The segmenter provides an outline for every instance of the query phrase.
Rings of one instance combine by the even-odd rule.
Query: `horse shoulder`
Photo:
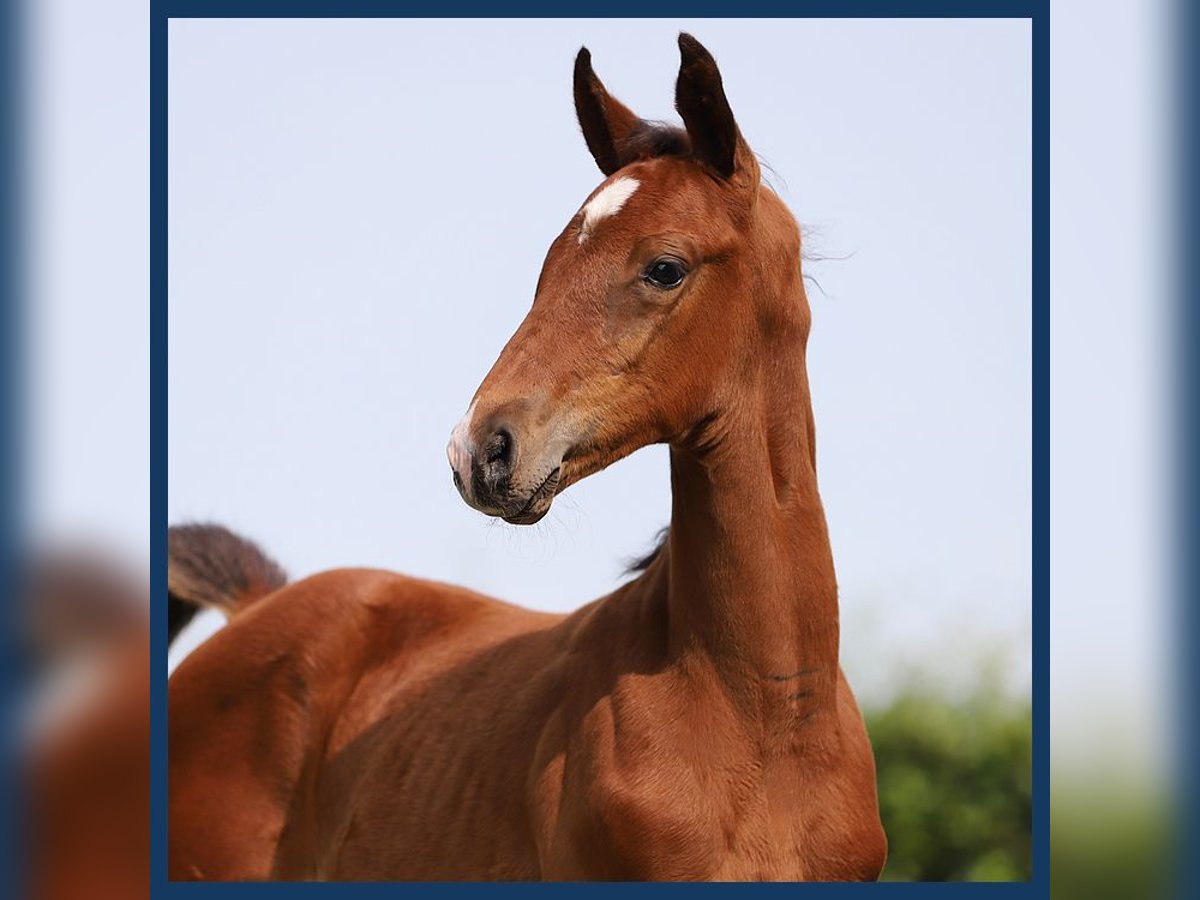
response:
[[[542,752],[543,802],[555,809],[554,827],[542,840],[546,879],[701,880],[710,877],[732,830],[732,815],[723,786],[709,783],[707,770],[688,754],[677,729],[671,725],[679,695],[670,673],[622,676],[616,683],[586,700],[586,709],[565,707],[554,720],[547,743],[558,752]]]

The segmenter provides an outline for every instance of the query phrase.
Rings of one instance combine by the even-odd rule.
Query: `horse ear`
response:
[[[751,188],[757,185],[759,178],[758,164],[752,152],[740,134],[724,91],[720,72],[712,55],[691,34],[681,33],[678,38],[681,62],[676,88],[676,107],[684,122],[692,147],[693,156],[725,180],[746,180]]]
[[[592,69],[590,52],[583,46],[576,57],[574,71],[574,97],[577,117],[588,147],[602,172],[607,176],[612,174],[622,167],[621,147],[640,124],[640,119],[629,109],[609,94]]]

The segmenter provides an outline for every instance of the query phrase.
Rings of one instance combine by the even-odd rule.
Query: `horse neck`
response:
[[[666,556],[669,639],[673,654],[699,654],[709,661],[725,681],[760,699],[765,692],[803,689],[813,708],[834,704],[838,673],[838,615],[836,582],[824,514],[817,487],[811,406],[804,360],[805,327],[765,351],[747,391],[730,404],[687,446],[671,447],[673,509]]]

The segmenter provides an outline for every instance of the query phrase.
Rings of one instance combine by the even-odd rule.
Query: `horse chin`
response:
[[[505,522],[512,525],[532,525],[537,523],[544,517],[551,507],[551,502],[547,501],[540,509],[532,509],[515,516],[508,516],[502,517]]]
[[[520,512],[510,516],[502,516],[503,520],[509,524],[516,525],[533,525],[542,519],[548,512],[553,502],[555,493],[552,487],[548,492],[541,489],[532,496],[529,502]]]

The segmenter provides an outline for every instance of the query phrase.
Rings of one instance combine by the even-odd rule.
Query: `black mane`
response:
[[[669,533],[669,527],[663,527],[654,538],[655,545],[651,551],[645,555],[634,559],[628,562],[625,570],[627,574],[635,575],[645,571],[659,556],[666,544]]]
[[[692,152],[691,142],[686,132],[682,129],[662,122],[642,120],[621,143],[619,149],[620,157],[626,164],[635,160],[668,157],[689,158]]]

